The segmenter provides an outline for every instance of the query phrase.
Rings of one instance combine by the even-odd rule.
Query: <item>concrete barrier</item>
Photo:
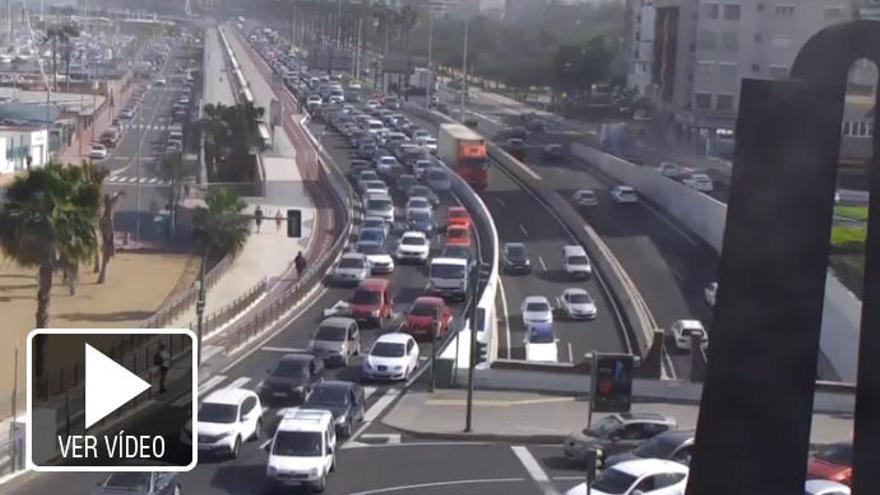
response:
[[[572,154],[616,181],[634,187],[643,198],[661,209],[674,220],[699,237],[718,252],[722,251],[727,209],[725,204],[709,196],[661,175],[652,168],[639,166],[591,147],[575,142],[571,148]],[[820,350],[834,369],[839,379],[845,382],[854,382],[856,377],[861,314],[861,303],[837,278],[829,269],[826,284]]]

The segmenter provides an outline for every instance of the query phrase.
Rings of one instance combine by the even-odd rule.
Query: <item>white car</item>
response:
[[[704,295],[706,303],[710,306],[714,307],[716,303],[717,292],[718,288],[718,282],[712,282],[709,286],[704,289]]]
[[[362,361],[362,377],[366,379],[407,380],[418,364],[419,350],[417,343],[411,335],[399,332],[380,335]]]
[[[523,342],[525,350],[525,356],[527,361],[536,362],[558,362],[558,339],[555,335],[552,328],[552,324],[546,323],[527,327],[526,334]]]
[[[104,145],[98,144],[93,144],[90,150],[89,155],[89,159],[103,159],[108,157],[109,153],[107,149]]]
[[[329,103],[332,105],[344,104],[344,96],[338,95],[331,95],[329,98]]]
[[[657,459],[639,459],[619,463],[607,468],[596,478],[591,486],[591,495],[684,495],[689,472],[689,467],[673,461]],[[587,495],[586,484],[582,483],[568,490],[564,495]],[[655,489],[658,484],[663,487]]]
[[[335,282],[339,284],[356,284],[368,277],[371,271],[370,264],[367,256],[361,253],[352,252],[343,254],[332,273],[332,277]]]
[[[358,243],[356,247],[356,252],[365,255],[370,265],[372,275],[392,273],[396,267],[393,259],[384,246],[380,246],[369,243]]]
[[[312,95],[307,98],[306,105],[309,106],[319,106],[323,104],[322,98],[318,95]]]
[[[687,319],[675,320],[670,327],[670,331],[672,335],[676,348],[683,351],[689,351],[691,348],[691,336],[695,335],[699,336],[702,346],[706,345],[708,341],[708,337],[704,327],[699,320]]]
[[[417,129],[419,130],[415,130],[412,134],[412,139],[418,143],[418,145],[421,139],[430,137],[430,133],[427,131],[423,129]]]
[[[262,424],[263,409],[259,397],[255,392],[240,388],[225,388],[213,392],[201,401],[198,412],[197,446],[200,451],[224,453],[234,458],[238,456],[241,444],[251,439],[259,439],[262,434]],[[181,442],[190,446],[193,438],[191,420],[186,425],[180,435]]]
[[[432,137],[428,137],[421,140],[418,144],[424,148],[430,153],[435,155],[438,151],[438,140]]]
[[[412,169],[413,173],[417,178],[422,179],[433,166],[432,160],[418,160],[413,164]]]
[[[163,86],[167,84],[167,80],[163,77],[162,77],[155,79],[155,85],[159,86]]]
[[[579,206],[586,207],[590,207],[598,205],[598,197],[593,189],[577,189],[572,195],[572,200]]]
[[[379,158],[376,162],[376,168],[377,172],[381,175],[387,175],[393,170],[394,166],[398,163],[396,158],[390,155],[386,155]]]
[[[395,211],[392,199],[386,194],[379,194],[369,193],[364,199],[364,210],[365,216],[372,216],[382,218],[391,224],[394,221]]]
[[[568,288],[563,291],[559,298],[559,305],[563,310],[568,318],[573,319],[595,319],[597,315],[597,308],[595,302],[591,296],[586,290],[579,288]]]
[[[633,204],[638,203],[638,197],[636,192],[631,186],[619,185],[612,188],[611,193],[610,192],[613,202],[620,204]]]
[[[528,296],[522,301],[521,309],[523,324],[526,327],[537,324],[544,323],[553,323],[553,309],[547,298],[543,296]]]
[[[697,174],[691,174],[682,180],[682,183],[687,186],[691,187],[701,192],[708,193],[714,191],[714,185],[712,179],[706,174],[695,173]]]
[[[419,211],[424,211],[432,214],[432,207],[430,202],[427,198],[419,196],[413,196],[407,200],[405,207],[405,215],[408,217],[412,212]]]
[[[805,482],[804,495],[851,495],[851,488],[835,481],[820,479],[812,479]]]
[[[664,176],[673,178],[682,175],[682,167],[674,163],[670,162],[662,162],[658,168],[659,173]]]
[[[268,485],[265,492],[276,493],[290,487],[305,487],[315,492],[324,492],[326,485],[326,477],[335,469],[336,437],[333,415],[330,411],[313,409],[291,408],[285,410],[271,442],[266,447],[269,453],[266,471]]]
[[[407,231],[400,238],[396,251],[396,256],[399,261],[415,261],[421,263],[426,262],[429,256],[430,250],[430,242],[423,232],[415,231]]]
[[[381,103],[375,100],[368,100],[365,105],[368,108],[374,110],[380,107],[381,107]]]

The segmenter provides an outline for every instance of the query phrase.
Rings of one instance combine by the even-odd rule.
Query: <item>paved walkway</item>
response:
[[[235,98],[230,82],[231,73],[227,70],[227,63],[217,27],[211,27],[206,30],[204,56],[203,98],[205,104],[222,104],[228,106],[235,105]]]
[[[476,390],[474,394],[473,411],[473,437],[508,439],[514,441],[556,442],[571,432],[582,430],[586,425],[589,405],[585,397],[516,392]],[[429,436],[462,437],[465,419],[466,389],[442,389],[433,394],[421,391],[409,391],[382,420],[384,425],[407,432]],[[824,444],[852,437],[853,420],[834,415],[814,414],[811,438],[812,444]],[[680,429],[695,429],[699,409],[697,405],[676,404],[659,402],[636,402],[632,408],[633,412],[652,412],[666,414],[675,417]],[[608,415],[596,413],[593,417],[593,424]]]

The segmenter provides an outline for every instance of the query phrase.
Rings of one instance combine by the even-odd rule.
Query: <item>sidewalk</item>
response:
[[[211,27],[206,30],[204,54],[203,96],[204,104],[222,104],[226,106],[236,105],[230,77],[233,75],[227,70],[228,62],[226,61],[218,31],[216,27]]]
[[[582,430],[586,425],[589,404],[584,396],[571,396],[516,392],[478,390],[474,392],[473,411],[473,434],[464,434],[466,389],[442,389],[433,394],[422,391],[408,391],[381,421],[384,425],[413,435],[434,438],[511,441],[537,443],[560,443],[569,433]],[[824,444],[852,437],[853,419],[814,413],[811,444]],[[677,420],[679,429],[695,429],[699,406],[656,402],[638,402],[633,404],[632,411],[660,413],[672,416]],[[597,413],[593,415],[593,424],[609,414]]]

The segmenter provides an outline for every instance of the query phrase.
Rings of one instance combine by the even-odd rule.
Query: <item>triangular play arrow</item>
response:
[[[90,427],[144,391],[151,387],[151,384],[145,381],[90,345],[85,344],[85,428]]]

